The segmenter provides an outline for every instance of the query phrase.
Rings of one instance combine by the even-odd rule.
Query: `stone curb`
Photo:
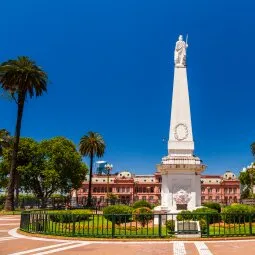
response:
[[[77,237],[56,236],[52,235],[36,234],[34,234],[23,231],[19,229],[18,228],[17,233],[27,236],[35,237],[39,237],[47,239],[71,240],[84,241],[98,241],[103,242],[103,241],[107,242],[111,241],[112,242],[149,242],[147,241],[153,242],[151,241],[159,242],[184,241],[225,241],[244,240],[255,240],[255,236],[241,237],[226,237],[222,238],[218,237],[210,238],[163,238],[159,239],[153,238],[135,238],[131,239],[123,238],[97,238]]]

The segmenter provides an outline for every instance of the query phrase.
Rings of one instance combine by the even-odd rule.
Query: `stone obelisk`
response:
[[[174,58],[175,65],[173,87],[172,102],[170,126],[168,146],[168,156],[162,158],[161,164],[157,165],[157,169],[162,175],[161,202],[161,206],[157,207],[156,210],[163,210],[169,212],[177,212],[181,210],[192,210],[201,206],[201,190],[200,173],[205,170],[205,166],[199,158],[194,155],[194,143],[192,129],[187,75],[186,60],[187,42],[183,41],[182,35],[180,35],[175,47]]]

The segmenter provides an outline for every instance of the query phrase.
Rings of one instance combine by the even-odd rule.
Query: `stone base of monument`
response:
[[[175,229],[176,237],[181,238],[188,238],[195,237],[193,238],[201,237],[200,230],[200,226],[199,221],[175,221]]]

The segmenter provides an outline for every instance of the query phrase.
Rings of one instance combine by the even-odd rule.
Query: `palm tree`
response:
[[[21,127],[23,113],[25,101],[28,96],[31,98],[35,95],[36,97],[40,96],[47,91],[47,74],[43,71],[41,67],[37,66],[35,62],[24,56],[21,56],[14,60],[10,60],[1,64],[0,67],[0,85],[3,90],[9,92],[10,94],[17,104],[17,116],[16,123],[15,134],[13,142],[13,146],[11,166],[8,186],[7,189],[8,194],[5,203],[4,209],[9,211],[14,209],[14,191],[16,172],[17,162],[17,158],[19,143]]]
[[[3,148],[9,147],[11,144],[11,137],[9,132],[5,129],[0,129],[0,157],[1,157],[3,152]]]
[[[255,143],[254,141],[251,145],[251,151],[253,156],[255,157]]]
[[[105,148],[105,143],[102,136],[98,133],[90,131],[80,139],[79,149],[82,156],[86,156],[90,157],[90,165],[89,184],[88,197],[87,206],[92,206],[92,196],[91,191],[92,181],[92,177],[93,161],[95,156],[100,157],[104,156]]]

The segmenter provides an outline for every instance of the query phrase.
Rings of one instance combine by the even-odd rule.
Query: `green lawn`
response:
[[[152,223],[147,226],[143,227],[138,223],[134,222],[129,222],[121,224],[122,225],[115,224],[113,229],[113,225],[111,221],[107,220],[101,215],[92,215],[89,220],[80,221],[75,223],[76,224],[71,223],[53,222],[49,220],[45,221],[41,221],[41,226],[37,228],[38,229],[47,234],[60,235],[71,236],[75,236],[110,237],[114,236],[117,237],[148,237],[152,236],[159,237],[159,229],[158,225],[153,225]],[[166,227],[162,226],[161,230],[162,236],[169,236]],[[34,225],[30,224],[30,231],[36,231],[35,223]]]

